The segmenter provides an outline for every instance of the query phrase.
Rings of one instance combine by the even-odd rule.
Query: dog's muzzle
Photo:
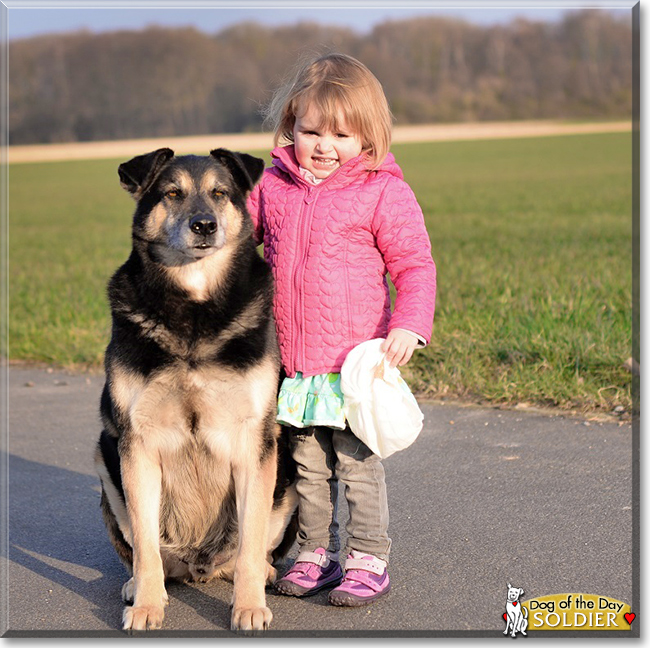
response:
[[[190,245],[193,249],[193,255],[200,258],[204,256],[212,254],[223,246],[225,240],[224,233],[219,226],[217,219],[212,213],[199,213],[190,218],[188,225],[193,239]]]
[[[191,218],[189,222],[190,230],[195,234],[206,237],[214,234],[217,229],[217,219],[211,214],[198,214]]]

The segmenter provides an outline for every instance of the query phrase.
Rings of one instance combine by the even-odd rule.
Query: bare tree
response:
[[[119,31],[97,35],[84,32],[11,41],[9,51],[9,135],[11,143],[71,141],[249,131],[261,129],[261,109],[274,89],[299,60],[329,51],[343,51],[363,60],[381,81],[398,123],[529,118],[630,116],[631,112],[632,78],[632,26],[604,11],[586,10],[567,14],[559,24],[520,20],[505,25],[483,28],[464,21],[433,17],[384,22],[364,36],[348,29],[308,23],[272,28],[250,22],[236,25],[211,36],[193,28],[169,29],[154,27],[139,31]]]

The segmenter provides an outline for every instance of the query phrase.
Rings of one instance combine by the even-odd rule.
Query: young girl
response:
[[[301,597],[336,586],[328,595],[331,605],[358,606],[380,598],[390,590],[387,566],[391,542],[388,536],[388,511],[384,470],[379,458],[351,433],[344,416],[339,371],[348,352],[362,341],[385,337],[383,348],[392,367],[407,363],[416,347],[426,345],[431,337],[435,299],[436,273],[422,211],[389,150],[391,135],[391,114],[380,83],[362,63],[346,55],[328,54],[302,67],[292,82],[279,90],[270,104],[269,116],[276,129],[272,168],[268,169],[248,200],[258,242],[264,242],[264,255],[275,277],[275,317],[285,377],[279,393],[278,422],[293,427],[292,450],[298,473],[300,553],[293,567],[275,584],[278,592]],[[340,569],[337,509],[338,483],[343,482],[349,510],[345,570]],[[393,313],[386,276],[388,272],[397,290]]]

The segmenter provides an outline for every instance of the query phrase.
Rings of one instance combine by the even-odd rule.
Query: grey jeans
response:
[[[303,429],[292,428],[292,453],[297,465],[297,489],[299,497],[299,527],[298,540],[301,550],[312,551],[320,547],[332,552],[340,551],[338,512],[338,481],[344,484],[349,513],[349,519],[346,529],[348,536],[345,556],[352,550],[366,552],[388,562],[391,541],[387,534],[389,518],[384,469],[379,458],[348,429],[342,430],[317,426]]]

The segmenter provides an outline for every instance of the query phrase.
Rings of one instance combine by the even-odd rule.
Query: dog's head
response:
[[[145,247],[150,257],[166,266],[182,266],[212,255],[221,249],[251,235],[252,224],[246,210],[246,197],[260,178],[264,168],[262,160],[243,153],[237,153],[222,149],[212,150],[210,156],[174,156],[172,149],[162,148],[147,154],[139,156],[119,166],[118,172],[122,186],[133,196],[137,204],[133,225],[133,238]]]
[[[508,583],[507,586],[508,589],[507,598],[508,601],[513,602],[518,600],[520,596],[524,594],[524,590],[521,588],[512,587],[510,583]]]

